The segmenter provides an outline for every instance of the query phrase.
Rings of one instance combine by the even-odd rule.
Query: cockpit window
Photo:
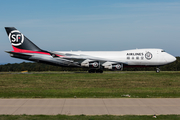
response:
[[[160,51],[163,52],[165,52],[165,50]]]

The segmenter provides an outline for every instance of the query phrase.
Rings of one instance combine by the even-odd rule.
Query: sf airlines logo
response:
[[[11,43],[13,46],[17,46],[21,45],[24,41],[24,35],[17,30],[13,30],[15,31],[11,31],[11,33],[9,35],[9,39]]]
[[[152,54],[149,52],[148,51],[145,55],[145,57],[148,61],[149,60],[152,58]]]

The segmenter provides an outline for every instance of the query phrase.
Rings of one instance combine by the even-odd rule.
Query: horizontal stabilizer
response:
[[[5,52],[9,53],[11,57],[15,56],[16,55],[27,56],[31,57],[33,55],[30,55],[22,53],[18,53],[9,51],[5,51]]]

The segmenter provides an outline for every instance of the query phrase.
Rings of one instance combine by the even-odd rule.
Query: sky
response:
[[[1,38],[0,51],[0,64],[5,63],[19,63],[25,61],[11,57],[3,51],[11,51],[12,47],[5,31],[4,27],[15,27],[34,43],[42,49],[50,51],[79,51],[77,50],[86,51],[119,51],[139,48],[160,48],[175,56],[180,56],[180,1],[178,0],[107,0],[0,0],[0,34]]]

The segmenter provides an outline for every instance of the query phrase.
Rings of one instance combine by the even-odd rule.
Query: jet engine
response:
[[[113,70],[123,70],[123,64],[122,63],[118,63],[116,64],[112,64],[105,66],[105,68]]]
[[[89,68],[97,69],[100,68],[100,62],[98,61],[92,61],[90,62],[89,63]]]
[[[100,67],[101,66],[99,61],[85,61],[81,63],[81,66],[87,67],[93,69],[99,69]]]

